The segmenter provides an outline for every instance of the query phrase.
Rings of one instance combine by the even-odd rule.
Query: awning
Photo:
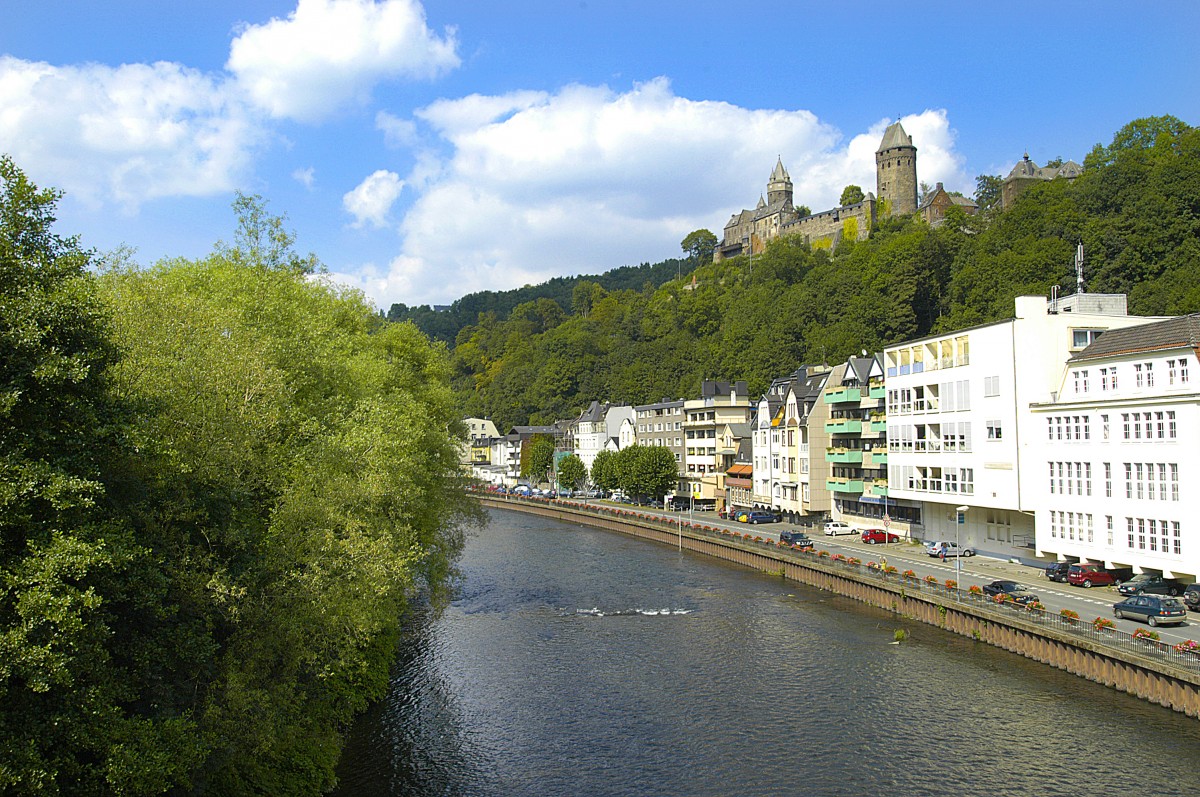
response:
[[[727,476],[738,477],[748,477],[752,476],[753,470],[753,466],[748,464],[733,464],[726,472]]]

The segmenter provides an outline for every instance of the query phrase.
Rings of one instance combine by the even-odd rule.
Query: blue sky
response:
[[[1005,174],[1026,150],[1039,163],[1058,156],[1079,160],[1135,117],[1168,114],[1200,124],[1200,2],[780,3],[772,7],[694,0],[527,0],[516,2],[384,0],[0,1],[0,145],[36,183],[64,190],[59,230],[102,252],[125,244],[145,266],[165,257],[201,257],[232,234],[234,191],[261,195],[297,234],[297,249],[315,253],[335,280],[362,290],[375,305],[445,303],[474,290],[511,288],[547,279],[681,256],[679,241],[694,228],[720,231],[732,213],[756,203],[778,156],[792,175],[797,204],[830,208],[849,182],[874,190],[873,154],[885,124],[900,117],[918,148],[918,179],[971,193],[978,173]]]

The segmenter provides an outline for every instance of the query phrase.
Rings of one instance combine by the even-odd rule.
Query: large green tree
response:
[[[571,489],[578,489],[587,480],[587,467],[579,457],[573,453],[563,457],[558,463],[557,478],[559,485]]]
[[[707,229],[698,229],[688,234],[681,242],[681,248],[692,260],[698,263],[710,262],[718,242],[716,235]]]
[[[852,205],[863,201],[865,195],[861,187],[857,185],[851,184],[845,187],[839,200],[839,204],[842,206]]]

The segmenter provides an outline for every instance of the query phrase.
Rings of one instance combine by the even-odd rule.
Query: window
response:
[[[1112,496],[1112,470],[1111,463],[1104,463],[1105,479],[1105,491],[1106,497],[1111,498]]]
[[[1126,517],[1127,525],[1127,547],[1133,550],[1135,537],[1134,528],[1134,522],[1132,518]]]
[[[1179,378],[1181,384],[1187,384],[1189,380],[1188,373],[1188,360],[1184,358],[1179,360]]]
[[[1172,522],[1173,542],[1173,553],[1177,555],[1181,555],[1181,533],[1180,524],[1177,520]]]
[[[1074,392],[1078,394],[1089,392],[1088,379],[1088,370],[1077,370],[1073,372]]]
[[[1180,500],[1180,491],[1178,465],[1173,463],[1169,465],[1170,471],[1171,493],[1171,500],[1177,502]]]
[[[1106,414],[1101,415],[1102,427],[1102,440],[1109,440],[1110,434],[1109,416]]]
[[[1113,517],[1111,516],[1106,516],[1107,545],[1112,548],[1114,536]]]
[[[1000,420],[990,420],[986,422],[988,440],[1002,440],[1002,428]]]
[[[1138,388],[1142,388],[1144,384],[1143,365],[1139,363],[1134,365],[1135,377],[1135,386]]]
[[[992,376],[984,378],[984,395],[987,397],[994,397],[999,396],[999,376]]]
[[[1084,348],[1094,341],[1099,336],[1103,330],[1074,329],[1072,332],[1072,348],[1079,349]]]

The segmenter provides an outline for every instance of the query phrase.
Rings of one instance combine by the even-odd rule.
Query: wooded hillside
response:
[[[844,243],[831,253],[786,238],[773,242],[764,254],[699,266],[692,278],[637,290],[607,290],[596,283],[577,282],[569,305],[544,297],[518,305],[507,315],[488,311],[458,333],[453,353],[454,385],[465,414],[492,417],[499,428],[575,416],[592,399],[635,404],[693,395],[702,379],[747,380],[753,393],[803,363],[838,362],[847,356],[923,335],[1010,317],[1017,295],[1048,295],[1055,285],[1063,296],[1075,291],[1074,251],[1084,243],[1088,292],[1128,294],[1130,314],[1169,315],[1200,311],[1200,132],[1171,116],[1134,120],[1085,157],[1085,173],[1075,181],[1055,180],[1033,186],[1006,212],[991,209],[971,218],[952,208],[945,224],[934,229],[915,218],[882,221],[867,241]]]

